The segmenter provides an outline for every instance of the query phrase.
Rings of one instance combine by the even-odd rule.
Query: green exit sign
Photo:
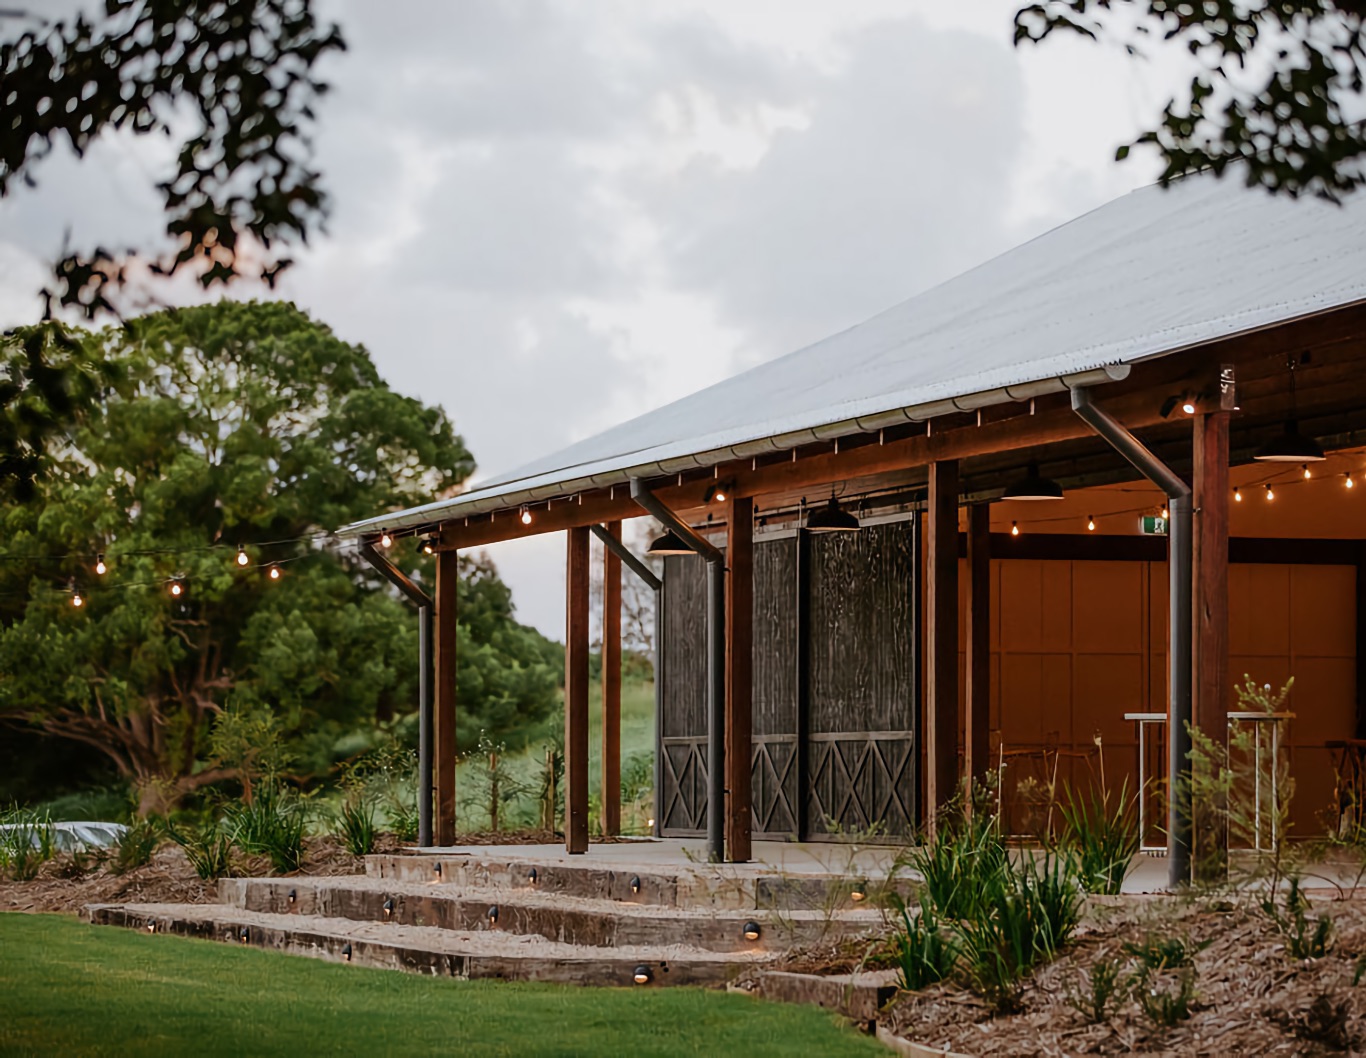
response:
[[[1143,516],[1140,521],[1142,534],[1165,536],[1168,532],[1168,519],[1158,516]]]

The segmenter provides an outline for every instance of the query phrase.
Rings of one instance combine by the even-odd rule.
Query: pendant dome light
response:
[[[1326,457],[1322,448],[1316,440],[1302,435],[1299,431],[1297,417],[1296,386],[1296,357],[1292,355],[1288,358],[1290,409],[1282,433],[1265,444],[1256,452],[1254,459],[1263,462],[1296,462],[1303,463],[1323,461]]]
[[[1041,476],[1037,463],[1031,462],[1024,477],[1016,481],[1004,491],[1002,499],[1009,500],[1029,501],[1060,500],[1064,498],[1064,491],[1057,482]]]
[[[826,506],[818,510],[809,517],[806,524],[808,530],[818,532],[857,532],[861,526],[858,518],[841,507],[837,498],[832,496]]]
[[[696,553],[678,534],[671,530],[667,530],[664,534],[656,538],[650,545],[646,553],[652,556],[691,555]]]

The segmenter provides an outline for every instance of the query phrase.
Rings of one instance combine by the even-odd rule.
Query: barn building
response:
[[[661,837],[705,835],[713,858],[747,861],[753,838],[905,840],[930,828],[964,783],[997,782],[1008,828],[1035,831],[1041,796],[1094,783],[1144,790],[1145,842],[1169,847],[1172,880],[1188,874],[1192,839],[1183,797],[1165,798],[1167,775],[1187,769],[1187,723],[1221,742],[1239,718],[1241,680],[1294,688],[1272,728],[1290,759],[1297,835],[1339,825],[1353,812],[1366,720],[1362,692],[1366,479],[1366,202],[1290,201],[1207,176],[1135,191],[852,328],[629,421],[465,493],[347,527],[383,569],[376,539],[418,537],[437,552],[435,588],[404,587],[424,607],[424,760],[434,792],[426,841],[453,844],[456,552],[538,533],[566,534],[566,844],[570,852],[587,851],[590,535],[606,540],[604,821],[612,827],[621,563],[658,588],[656,827]],[[620,546],[622,520],[651,514],[663,524],[661,577]]]

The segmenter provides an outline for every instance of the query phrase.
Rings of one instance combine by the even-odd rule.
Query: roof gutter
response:
[[[542,502],[597,488],[628,484],[632,479],[670,476],[735,460],[741,460],[910,423],[923,422],[943,415],[973,411],[1000,404],[1024,401],[1127,378],[1131,365],[1121,364],[894,409],[687,454],[517,488],[515,482],[474,491],[463,496],[353,523],[337,531],[342,537],[375,532],[382,528],[405,530],[452,518],[478,515],[531,503]]]

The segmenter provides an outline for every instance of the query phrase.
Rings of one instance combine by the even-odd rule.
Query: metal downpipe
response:
[[[435,678],[434,647],[434,604],[432,599],[405,574],[374,548],[373,543],[366,540],[360,550],[363,557],[407,598],[417,605],[419,614],[419,755],[417,784],[419,819],[418,845],[424,848],[431,847],[433,838],[433,731]]]
[[[1171,516],[1168,534],[1169,558],[1169,683],[1168,734],[1169,752],[1168,833],[1168,886],[1173,889],[1189,884],[1191,875],[1191,837],[1190,728],[1192,717],[1192,491],[1189,485],[1121,424],[1092,404],[1088,388],[1081,386],[1072,388],[1072,408],[1084,421],[1147,478],[1167,494]]]
[[[707,788],[707,855],[710,862],[724,861],[725,722],[724,554],[683,522],[647,488],[641,479],[631,479],[631,497],[645,510],[674,532],[708,563],[707,592],[707,653],[708,665],[707,698],[708,733]]]

